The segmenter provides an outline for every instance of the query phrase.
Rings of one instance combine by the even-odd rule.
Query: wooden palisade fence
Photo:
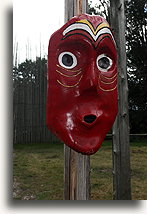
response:
[[[13,140],[14,144],[19,143],[19,144],[23,143],[27,144],[32,143],[46,143],[57,140],[54,136],[50,133],[46,126],[46,102],[47,80],[47,71],[45,62],[41,58],[37,58],[35,63],[28,60],[20,71],[15,70],[13,82],[13,126],[14,124],[13,133]],[[17,78],[22,75],[24,78]]]

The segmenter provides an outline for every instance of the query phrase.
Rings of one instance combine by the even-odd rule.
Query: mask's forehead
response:
[[[82,24],[82,22],[89,25],[89,27],[91,23],[91,27],[95,29],[99,26],[97,25],[103,24],[101,23],[105,23],[109,26],[108,22],[102,17],[97,15],[98,16],[93,16],[85,14],[83,14],[72,18],[69,22],[69,25],[75,22],[78,22],[76,23],[81,22]]]
[[[76,22],[82,21],[83,20],[87,20],[90,24],[91,22],[91,24],[95,29],[99,24],[103,23],[107,23],[109,25],[107,21],[102,17],[97,15],[96,16],[92,16],[87,14],[82,14],[78,16],[76,16],[74,17],[69,20],[64,26],[64,28],[71,24],[75,23]]]
[[[60,33],[60,40],[64,40],[69,37],[74,36],[79,36],[84,39],[85,38],[86,38],[96,47],[98,44],[101,38],[105,36],[109,37],[112,42],[112,43],[116,44],[115,43],[111,29],[108,23],[103,17],[99,16],[92,16],[84,14],[82,14],[82,15],[74,17],[70,20],[58,31],[56,32]]]

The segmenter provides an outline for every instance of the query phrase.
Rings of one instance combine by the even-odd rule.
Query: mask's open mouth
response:
[[[83,125],[84,125],[90,128],[91,127],[93,127],[93,124],[94,126],[98,118],[95,114],[88,114],[84,116],[83,115],[83,120],[82,121]]]
[[[96,116],[91,114],[92,115],[85,115],[84,118],[84,122],[88,123],[86,124],[91,124],[95,121],[97,117]]]

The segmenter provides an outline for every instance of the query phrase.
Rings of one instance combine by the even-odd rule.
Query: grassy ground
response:
[[[14,176],[14,188],[13,198],[17,200],[63,200],[63,144],[53,143],[55,144],[44,144],[40,145],[36,144],[30,145],[15,145],[14,148],[13,174]],[[99,151],[95,154],[91,156],[91,200],[112,200],[112,184],[113,180],[112,175],[112,165],[111,142],[105,142]],[[145,143],[139,143],[131,142],[131,165],[132,187],[132,200],[146,200],[146,147]]]

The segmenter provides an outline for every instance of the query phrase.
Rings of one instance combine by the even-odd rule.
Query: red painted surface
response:
[[[67,145],[78,152],[89,155],[95,153],[101,145],[106,135],[112,126],[118,111],[117,106],[117,80],[116,49],[115,44],[111,30],[105,19],[99,16],[91,16],[84,14],[73,18],[51,36],[48,51],[48,85],[47,108],[47,126],[53,133]]]

